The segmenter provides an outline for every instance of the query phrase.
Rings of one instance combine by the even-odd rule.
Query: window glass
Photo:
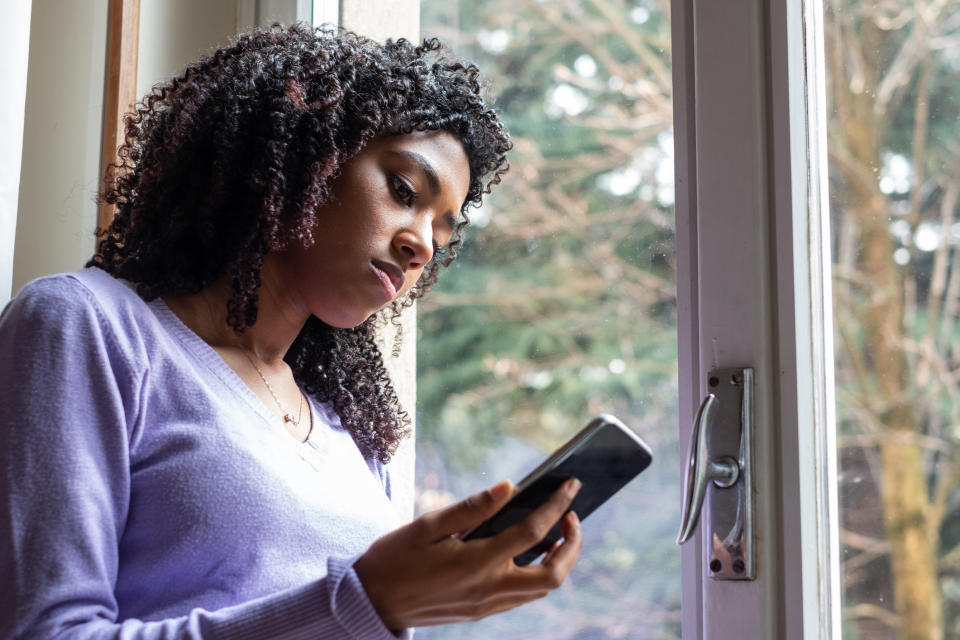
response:
[[[614,413],[651,445],[655,459],[650,469],[584,522],[585,550],[563,588],[540,601],[475,624],[422,630],[425,638],[678,638],[680,634],[680,551],[674,541],[679,521],[680,489],[676,417],[677,365],[669,3],[665,0],[477,1],[424,0],[421,5],[422,35],[439,37],[480,66],[497,98],[496,106],[513,135],[512,168],[481,210],[473,210],[466,243],[457,262],[441,276],[438,287],[418,304],[417,509],[420,514],[507,478],[517,481],[598,412]]]
[[[836,358],[841,559],[843,572],[844,638],[942,638],[960,635],[960,386],[960,326],[960,266],[956,259],[960,230],[957,208],[960,171],[960,4],[937,0],[827,0],[824,10],[829,117],[828,134]]]

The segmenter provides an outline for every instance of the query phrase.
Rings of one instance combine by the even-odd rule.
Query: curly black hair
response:
[[[391,305],[392,320],[436,282],[439,268],[455,259],[470,206],[476,206],[507,169],[508,134],[482,95],[477,68],[452,57],[435,38],[416,46],[403,39],[380,44],[352,33],[297,24],[240,34],[232,44],[187,67],[182,74],[154,88],[125,120],[125,140],[99,199],[116,207],[117,214],[107,229],[98,230],[98,249],[87,264],[136,283],[138,293],[148,301],[165,294],[194,294],[229,275],[233,291],[227,305],[228,324],[239,334],[257,321],[260,274],[265,255],[295,243],[312,244],[317,211],[330,197],[331,183],[344,163],[375,138],[421,130],[445,130],[461,141],[470,166],[470,182],[461,221],[446,248],[436,254],[409,295]],[[388,461],[408,427],[409,417],[401,408],[374,339],[377,316],[352,329],[336,329],[311,316],[285,357],[299,383],[321,401],[329,401],[365,456]]]

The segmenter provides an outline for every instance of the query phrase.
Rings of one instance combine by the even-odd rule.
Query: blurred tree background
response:
[[[844,575],[844,637],[877,640],[886,638],[935,639],[960,637],[960,430],[960,353],[956,320],[960,301],[960,276],[956,256],[960,225],[956,220],[960,167],[960,138],[957,130],[960,102],[960,4],[947,0],[826,0],[825,14],[829,125],[828,140],[834,267],[834,296],[842,548]]]
[[[501,479],[518,477],[599,411],[614,412],[654,446],[654,467],[585,523],[586,549],[577,569],[563,588],[543,601],[479,623],[423,631],[427,638],[679,638],[680,629],[680,555],[673,541],[679,515],[679,470],[676,415],[676,356],[669,4],[666,0],[423,0],[423,34],[439,36],[483,69],[515,142],[511,172],[474,219],[462,257],[419,306],[418,371],[418,508],[425,511]],[[845,638],[868,640],[960,638],[960,271],[956,258],[960,188],[960,4],[955,0],[824,0],[829,123],[830,200],[833,241],[838,443]]]
[[[427,638],[680,638],[680,553],[674,541],[679,521],[680,494],[676,412],[677,372],[669,3],[650,0],[501,0],[469,1],[423,0],[422,35],[439,37],[482,69],[514,141],[510,171],[482,209],[470,213],[473,224],[460,259],[442,277],[434,292],[419,303],[417,442],[418,510],[429,510],[508,476],[516,481],[598,412],[614,413],[652,445],[654,465],[584,523],[586,546],[576,571],[560,591],[541,601],[480,623],[420,631]]]

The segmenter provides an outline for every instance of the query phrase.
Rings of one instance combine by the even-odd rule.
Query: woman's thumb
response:
[[[504,480],[486,490],[470,496],[436,513],[436,524],[440,531],[441,535],[457,534],[470,529],[480,524],[495,513],[507,502],[514,492],[514,485],[508,480]]]

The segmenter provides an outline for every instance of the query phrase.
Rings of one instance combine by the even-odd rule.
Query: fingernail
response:
[[[504,480],[489,489],[489,493],[494,502],[499,501],[507,495],[510,490],[510,486],[511,484],[509,480]]]
[[[580,522],[580,520],[578,516],[575,511],[572,510],[568,512],[570,515],[572,522],[572,524],[579,526]]]
[[[566,487],[566,491],[569,496],[572,497],[576,495],[582,485],[581,481],[577,478],[572,478],[567,481]]]

